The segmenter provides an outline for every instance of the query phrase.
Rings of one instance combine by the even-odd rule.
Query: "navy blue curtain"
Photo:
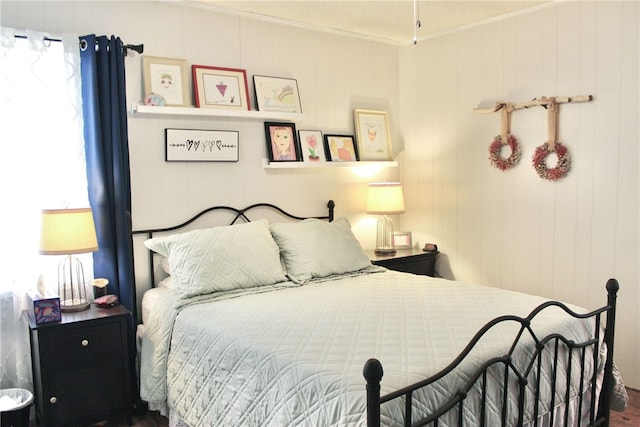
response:
[[[131,196],[125,84],[124,53],[122,41],[116,37],[88,35],[80,37],[83,110],[85,145],[90,204],[94,214],[99,250],[93,254],[95,276],[109,279],[108,293],[118,295],[120,302],[132,311],[134,320],[136,317],[136,297],[134,281],[133,253],[131,229]],[[134,323],[131,319],[129,334],[130,353],[132,361],[135,354]]]

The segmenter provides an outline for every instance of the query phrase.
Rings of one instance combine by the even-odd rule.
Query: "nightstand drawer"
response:
[[[56,350],[51,354],[46,354],[47,361],[53,363],[60,361],[65,361],[71,358],[77,359],[96,355],[113,351],[120,352],[122,347],[122,336],[120,323],[116,322],[107,322],[100,324],[89,324],[84,328],[75,327],[69,328],[65,328],[54,333],[45,333],[40,336],[43,348]]]
[[[439,252],[425,252],[420,249],[415,248],[406,250],[397,250],[396,253],[387,255],[379,255],[372,251],[367,252],[373,264],[385,267],[391,270],[435,277],[436,275],[435,269],[436,259]]]
[[[434,276],[435,261],[435,257],[433,258],[415,260],[410,258],[390,261],[386,263],[381,263],[379,264],[391,269],[397,271],[410,273],[420,275]]]

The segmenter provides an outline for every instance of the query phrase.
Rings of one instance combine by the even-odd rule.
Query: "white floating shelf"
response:
[[[130,114],[134,117],[150,117],[157,118],[163,116],[176,116],[196,118],[213,118],[247,120],[255,120],[259,121],[264,120],[301,121],[304,114],[246,110],[214,109],[186,107],[152,106],[132,104]]]
[[[271,162],[267,159],[263,159],[263,167],[267,169],[293,169],[316,168],[354,167],[385,167],[385,168],[398,166],[398,161],[361,161],[349,162],[341,161],[329,162],[331,161],[323,162]]]

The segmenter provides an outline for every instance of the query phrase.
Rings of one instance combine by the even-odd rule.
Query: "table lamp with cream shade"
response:
[[[380,182],[378,183],[369,183],[367,197],[367,213],[382,215],[377,223],[377,230],[375,254],[394,254],[396,251],[392,241],[393,231],[393,225],[392,221],[387,215],[404,213],[404,202],[401,183],[397,182]]]
[[[89,308],[90,304],[87,295],[83,265],[73,254],[78,254],[94,252],[98,250],[98,246],[94,222],[91,208],[79,208],[77,209],[50,209],[42,211],[41,224],[40,254],[49,255],[67,255],[58,265],[58,291],[61,311],[66,312],[82,311]]]

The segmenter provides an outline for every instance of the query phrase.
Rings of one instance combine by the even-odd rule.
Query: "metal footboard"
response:
[[[381,425],[381,404],[399,400],[404,406],[404,426],[476,425],[505,426],[539,425],[552,426],[582,425],[581,421],[590,426],[609,425],[609,402],[613,384],[612,375],[616,301],[619,285],[615,279],[610,279],[606,286],[608,294],[607,305],[586,314],[575,313],[563,303],[550,301],[540,305],[524,318],[516,316],[501,316],[491,321],[479,330],[462,352],[442,371],[424,380],[382,396],[380,385],[383,375],[383,366],[376,358],[366,361],[363,372],[366,381],[367,401],[367,427],[377,427]],[[413,413],[415,394],[452,373],[466,358],[483,336],[500,324],[513,321],[521,325],[509,351],[505,355],[488,360],[478,367],[465,384],[451,391],[445,403],[423,415],[418,416]],[[558,307],[575,319],[594,319],[593,336],[582,342],[577,343],[557,333],[553,333],[539,338],[531,326],[532,319],[551,307]],[[535,349],[527,365],[519,367],[513,363],[513,352],[524,338],[534,340]],[[502,403],[499,415],[500,420],[488,422],[488,397],[489,392],[501,394]],[[550,378],[551,393],[541,393],[541,377],[548,374]],[[607,315],[603,338],[601,334],[602,314]],[[601,354],[600,350],[603,339],[606,344],[606,355]],[[509,400],[517,402],[515,410],[507,404]],[[475,421],[469,421],[465,415],[471,411]],[[604,373],[601,378],[597,375],[604,363]],[[577,384],[570,379],[579,377]]]

